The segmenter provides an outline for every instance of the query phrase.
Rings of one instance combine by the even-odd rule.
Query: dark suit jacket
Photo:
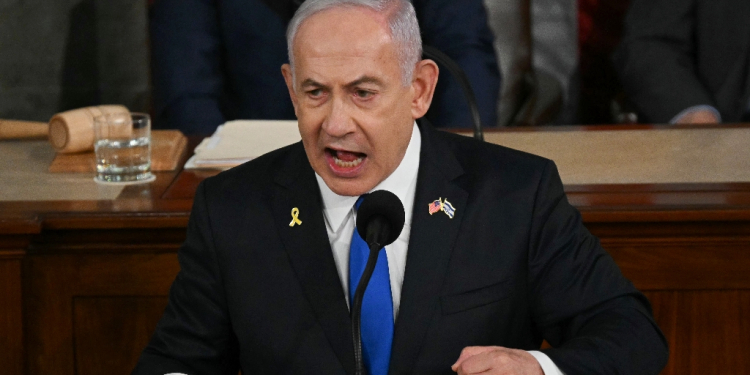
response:
[[[543,338],[556,348],[545,351],[566,374],[657,374],[667,361],[666,342],[653,321],[647,301],[620,272],[614,262],[582,224],[579,214],[566,200],[554,163],[538,157],[421,126],[422,148],[400,311],[396,321],[390,369],[391,374],[452,374],[450,367],[466,345],[495,345],[530,350],[539,348]],[[169,304],[148,347],[144,351],[135,374],[161,374],[178,370],[190,374],[236,374],[239,365],[245,374],[353,374],[354,367],[349,313],[327,236],[318,185],[300,142],[203,181],[196,194],[186,241],[178,256],[182,268],[170,291]],[[442,213],[428,215],[428,204],[438,198],[448,199],[457,210],[453,219]],[[302,225],[290,227],[291,209],[297,206]]]
[[[285,35],[288,19],[272,10],[260,0],[156,0],[150,12],[154,94],[154,128],[177,128],[188,134],[211,134],[219,124],[232,119],[296,119],[281,72],[281,65],[288,62]],[[493,36],[487,24],[486,11],[481,0],[413,0],[425,44],[433,46],[453,58],[466,73],[476,95],[483,125],[493,126],[497,123],[496,110],[500,87],[500,75],[493,45]],[[433,108],[428,115],[436,126],[469,127],[471,122],[465,98],[454,78],[445,69],[440,75]]]
[[[645,122],[666,123],[683,110],[694,105],[708,104],[718,108],[724,122],[738,122],[746,111],[750,94],[750,2],[746,0],[633,0],[626,19],[624,37],[614,56],[614,61],[626,94],[633,103]]]

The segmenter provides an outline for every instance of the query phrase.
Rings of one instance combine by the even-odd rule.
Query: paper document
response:
[[[186,162],[185,169],[227,169],[239,165],[276,149],[301,141],[296,121],[260,120],[237,120],[228,122],[218,127],[213,135],[203,140],[195,150],[195,154]]]

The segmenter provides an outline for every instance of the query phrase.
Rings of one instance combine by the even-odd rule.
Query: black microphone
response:
[[[366,375],[362,353],[361,330],[361,317],[362,299],[375,267],[380,249],[394,242],[400,234],[403,228],[405,220],[405,211],[402,203],[396,195],[388,191],[378,190],[365,196],[357,211],[356,230],[368,245],[370,251],[367,263],[354,295],[351,312],[352,332],[355,355],[356,375]]]

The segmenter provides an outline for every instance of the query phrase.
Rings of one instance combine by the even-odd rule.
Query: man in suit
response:
[[[549,160],[456,135],[435,131],[427,123],[414,123],[429,109],[439,70],[432,60],[420,60],[420,34],[412,6],[405,0],[307,0],[289,25],[290,64],[282,69],[299,123],[302,142],[285,147],[204,181],[197,190],[185,244],[179,254],[181,269],[170,292],[169,304],[134,374],[161,374],[177,372],[188,374],[285,373],[352,374],[355,367],[349,307],[350,297],[359,276],[353,262],[358,197],[374,190],[390,190],[405,203],[406,223],[398,239],[378,253],[387,297],[369,306],[380,308],[373,316],[391,324],[362,342],[369,374],[656,374],[665,364],[668,350],[644,297],[626,280],[595,238],[582,225],[579,213],[567,203],[555,165]],[[391,350],[376,353],[369,348],[383,343]],[[368,289],[362,309],[377,293]],[[543,338],[554,347],[538,351]]]
[[[633,103],[644,121],[656,123],[710,123],[750,121],[750,13],[750,2],[743,0],[633,0],[626,19],[624,37],[614,56],[614,61],[626,94]]]
[[[150,13],[155,115],[154,127],[179,129],[188,134],[210,134],[225,121],[237,119],[294,119],[294,111],[278,68],[287,61],[285,28],[300,0],[155,0]],[[413,0],[424,35],[424,42],[440,50],[455,60],[467,75],[476,96],[482,122],[486,126],[497,125],[496,111],[500,88],[500,74],[493,46],[493,36],[487,25],[487,15],[482,0]],[[471,122],[465,97],[456,80],[446,72],[441,78],[436,97],[440,105],[433,108],[429,116],[437,127],[471,127]]]

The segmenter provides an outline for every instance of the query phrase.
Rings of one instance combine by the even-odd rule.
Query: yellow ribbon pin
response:
[[[299,213],[299,209],[296,207],[291,210],[292,220],[289,225],[290,227],[294,227],[296,223],[296,225],[300,225],[303,223],[302,222],[298,217]]]

